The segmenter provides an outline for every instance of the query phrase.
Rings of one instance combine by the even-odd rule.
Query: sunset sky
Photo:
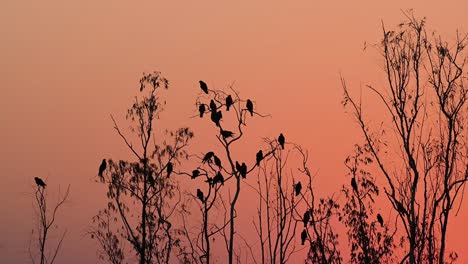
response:
[[[373,44],[380,40],[383,21],[389,29],[403,20],[402,10],[413,8],[417,17],[427,17],[429,29],[433,29],[450,40],[454,39],[455,31],[468,32],[468,1],[410,1],[404,0],[382,1],[163,1],[15,1],[5,0],[0,6],[0,168],[1,172],[0,211],[0,263],[29,263],[28,247],[34,214],[32,205],[35,175],[45,179],[53,199],[58,189],[71,185],[70,199],[59,214],[57,224],[68,231],[57,263],[99,263],[94,242],[85,233],[98,209],[105,207],[105,189],[94,181],[101,158],[125,159],[132,157],[113,129],[110,113],[125,127],[125,113],[138,89],[138,82],[143,72],[161,71],[170,82],[166,109],[158,126],[162,129],[175,129],[182,126],[190,126],[196,134],[189,151],[199,154],[216,142],[212,127],[192,117],[196,114],[195,100],[199,93],[198,80],[203,80],[212,88],[224,88],[232,84],[244,98],[252,98],[259,110],[272,116],[257,121],[248,127],[248,142],[260,147],[263,137],[275,137],[281,132],[291,141],[308,148],[318,194],[325,195],[338,192],[345,179],[343,161],[353,148],[353,144],[362,141],[358,127],[341,104],[342,94],[340,74],[345,77],[352,92],[358,95],[360,86],[371,84],[377,86],[385,84],[381,59],[372,47],[363,51],[364,43]],[[466,200],[457,218],[453,219],[449,234],[449,248],[458,252],[463,263],[468,262],[467,238],[468,204]],[[375,112],[375,102],[370,101],[364,109]]]

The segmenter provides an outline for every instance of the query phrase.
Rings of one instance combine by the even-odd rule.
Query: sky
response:
[[[58,263],[99,263],[94,242],[84,235],[93,215],[105,205],[103,187],[93,182],[102,157],[129,158],[130,154],[113,130],[110,114],[124,124],[125,112],[138,89],[138,81],[143,72],[160,71],[171,82],[167,97],[168,106],[162,116],[160,127],[172,129],[189,125],[196,133],[192,151],[202,151],[204,145],[214,144],[215,138],[205,125],[190,117],[195,114],[194,101],[199,92],[198,80],[203,79],[210,87],[223,88],[233,84],[243,97],[254,98],[255,105],[273,117],[260,120],[249,128],[253,144],[261,145],[263,137],[275,137],[282,131],[288,140],[301,144],[309,151],[319,193],[324,195],[338,190],[345,179],[343,161],[361,137],[357,126],[341,104],[342,95],[340,73],[355,91],[365,84],[384,85],[381,61],[374,49],[363,51],[364,43],[376,43],[380,39],[382,20],[389,28],[403,20],[402,10],[413,8],[417,17],[427,16],[429,27],[452,40],[456,29],[468,33],[467,1],[336,1],[146,1],[5,1],[0,4],[0,163],[2,186],[0,193],[0,260],[4,263],[26,263],[34,213],[32,205],[34,177],[38,176],[46,180],[51,191],[71,185],[70,199],[59,215],[58,224],[68,230]],[[468,207],[465,202],[448,235],[451,246],[467,261],[468,255],[464,248]]]

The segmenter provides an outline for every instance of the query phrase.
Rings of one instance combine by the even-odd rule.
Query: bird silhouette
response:
[[[220,111],[216,111],[211,113],[211,119],[216,125],[217,126],[219,127],[220,123],[219,123],[222,117],[222,112]]]
[[[226,106],[226,111],[229,111],[231,105],[233,105],[233,100],[231,96],[232,95],[228,95],[225,100]]]
[[[402,203],[398,201],[395,201],[395,202],[397,206],[397,210],[402,214],[407,214],[407,212]]]
[[[253,116],[253,104],[251,100],[249,98],[246,103],[247,110],[250,112],[251,116]]]
[[[308,210],[304,213],[303,218],[302,220],[304,224],[304,228],[306,228],[308,223],[309,223],[310,219],[310,211]]]
[[[235,134],[231,131],[225,130],[223,130],[222,129],[221,134],[223,137],[224,138],[228,138],[233,136]]]
[[[301,245],[304,245],[307,238],[307,233],[305,228],[301,233]]]
[[[221,160],[215,155],[213,156],[215,165],[219,167],[220,169],[221,167]]]
[[[207,84],[203,81],[201,80],[199,81],[200,87],[204,93],[208,94],[208,89]]]
[[[211,100],[210,103],[210,109],[212,113],[216,113],[217,107],[215,102],[213,101],[215,100]]]
[[[197,189],[197,198],[202,202],[204,202],[204,196],[203,192],[199,189]]]
[[[98,175],[101,177],[103,177],[103,173],[106,169],[107,165],[106,159],[103,159],[101,165],[100,164]]]
[[[381,215],[378,213],[377,215],[377,219],[381,226],[382,228],[384,224],[384,221]]]
[[[45,182],[40,178],[39,177],[35,177],[34,179],[36,184],[41,187],[45,188],[46,186]]]
[[[199,114],[200,118],[202,118],[206,110],[205,104],[200,104],[198,110],[199,110]]]
[[[358,188],[357,183],[354,177],[351,179],[351,185],[353,189],[357,194],[358,192]]]
[[[155,182],[155,180],[153,176],[153,172],[152,169],[149,173],[148,178],[148,180],[151,186],[154,186]]]
[[[298,181],[298,182],[295,186],[295,195],[297,196],[301,193],[302,185],[300,181]]]
[[[264,158],[262,150],[259,150],[256,155],[256,164],[258,167],[262,159]]]
[[[200,174],[200,171],[196,169],[197,170],[193,170],[192,173],[191,179],[192,178],[193,179],[197,178]]]
[[[210,159],[214,156],[214,152],[210,151],[211,152],[207,152],[204,157],[202,161],[202,163],[208,162],[212,160]]]
[[[284,149],[285,139],[284,135],[281,133],[280,134],[278,138],[278,141],[279,143],[282,148],[283,149]]]
[[[166,170],[167,172],[167,177],[169,177],[173,170],[173,164],[170,162],[168,162]]]
[[[218,171],[216,175],[213,179],[213,185],[217,184],[218,182],[222,184],[223,186],[224,184],[224,178],[220,171]]]
[[[245,163],[243,162],[241,166],[241,175],[245,180],[247,173],[247,167]]]

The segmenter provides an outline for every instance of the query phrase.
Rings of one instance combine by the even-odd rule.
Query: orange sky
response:
[[[93,216],[104,204],[102,187],[92,181],[102,157],[126,158],[130,155],[113,130],[109,114],[113,113],[121,122],[136,88],[142,71],[160,70],[171,82],[167,110],[162,116],[162,126],[172,128],[189,125],[195,132],[193,150],[201,151],[202,142],[215,142],[214,138],[206,138],[207,127],[190,118],[194,113],[193,102],[199,92],[197,82],[201,78],[214,87],[221,88],[233,83],[244,97],[251,97],[263,112],[271,114],[274,118],[261,120],[248,129],[259,147],[264,136],[273,137],[281,130],[288,139],[301,144],[309,150],[313,169],[319,173],[316,179],[319,194],[337,193],[344,177],[343,160],[360,137],[356,126],[340,104],[342,93],[339,76],[341,72],[351,87],[358,88],[360,84],[383,84],[379,58],[373,50],[362,51],[364,41],[374,43],[379,40],[382,20],[390,27],[402,20],[401,9],[414,8],[417,16],[427,16],[430,28],[451,37],[456,28],[468,33],[468,1],[340,1],[237,1],[229,3],[225,1],[55,1],[3,1],[0,10],[0,163],[2,184],[0,194],[0,259],[2,263],[26,263],[28,259],[27,247],[32,226],[32,188],[34,175],[46,179],[51,190],[71,184],[71,200],[59,215],[59,225],[69,229],[58,263],[97,263],[94,243],[83,235]],[[463,224],[468,221],[468,206],[466,202],[459,217],[452,222],[451,245],[466,261],[468,252],[464,252],[467,230]]]

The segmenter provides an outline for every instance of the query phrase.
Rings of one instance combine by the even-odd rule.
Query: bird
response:
[[[213,156],[215,165],[219,167],[220,169],[221,167],[221,160],[215,155]]]
[[[225,130],[221,130],[221,134],[223,138],[226,138],[233,137],[234,133],[231,131]]]
[[[211,119],[216,125],[217,126],[219,127],[219,123],[222,117],[222,112],[220,111],[216,111],[211,113]]]
[[[236,169],[239,173],[241,170],[241,166],[238,162],[237,160],[236,163]]]
[[[226,111],[229,111],[231,105],[233,105],[233,100],[231,96],[232,95],[228,95],[225,100],[226,104]]]
[[[210,109],[212,113],[215,113],[217,109],[216,102],[215,104],[214,100],[211,100],[210,103]]]
[[[301,193],[302,185],[300,181],[298,181],[298,182],[295,186],[295,195],[297,196]]]
[[[200,104],[199,107],[199,114],[200,118],[202,118],[206,110],[205,104]]]
[[[199,81],[200,87],[204,93],[208,94],[208,89],[207,84],[203,81],[201,80]]]
[[[253,116],[253,104],[251,100],[249,98],[246,103],[247,110],[250,112],[251,116]]]
[[[260,163],[263,158],[264,158],[262,150],[259,150],[256,155],[256,164],[258,167]]]
[[[278,138],[278,141],[279,143],[282,148],[283,149],[284,149],[285,139],[284,135],[281,133],[280,134]]]
[[[167,172],[167,177],[169,177],[173,170],[173,165],[170,161],[169,163],[168,161],[166,170]]]
[[[380,213],[377,214],[377,219],[381,226],[382,228],[384,224],[384,222],[382,216],[381,217]]]
[[[244,178],[246,178],[247,172],[247,167],[245,163],[243,162],[241,166],[241,176]]]
[[[45,188],[46,186],[45,182],[40,178],[39,177],[35,177],[34,179],[36,184],[41,187]]]
[[[214,152],[210,151],[211,152],[207,152],[204,157],[202,161],[202,163],[209,162],[214,155]]]
[[[301,245],[304,245],[305,243],[306,237],[307,239],[307,233],[305,228],[301,233]]]
[[[310,220],[310,211],[308,210],[307,209],[303,216],[303,219],[302,220],[304,224],[304,228],[306,228],[308,223]]]
[[[199,189],[197,189],[197,198],[202,202],[204,202],[204,196],[203,192]]]
[[[106,169],[107,165],[106,159],[103,159],[101,165],[100,164],[98,175],[101,177],[103,177],[103,173]]]
[[[224,178],[220,171],[218,171],[216,175],[213,179],[213,185],[217,184],[218,182],[222,184],[223,186],[224,184]]]
[[[153,185],[154,187],[155,181],[155,179],[153,177],[153,172],[152,169],[149,173],[148,178],[148,180],[152,187]]]
[[[197,178],[200,174],[200,171],[196,169],[197,170],[193,170],[192,173],[191,179],[192,178],[193,179]]]
[[[357,180],[353,177],[351,180],[351,185],[353,189],[357,194],[358,192],[358,187],[356,181]]]
[[[407,212],[402,203],[398,201],[395,201],[395,202],[397,206],[397,210],[402,214],[407,214]]]

